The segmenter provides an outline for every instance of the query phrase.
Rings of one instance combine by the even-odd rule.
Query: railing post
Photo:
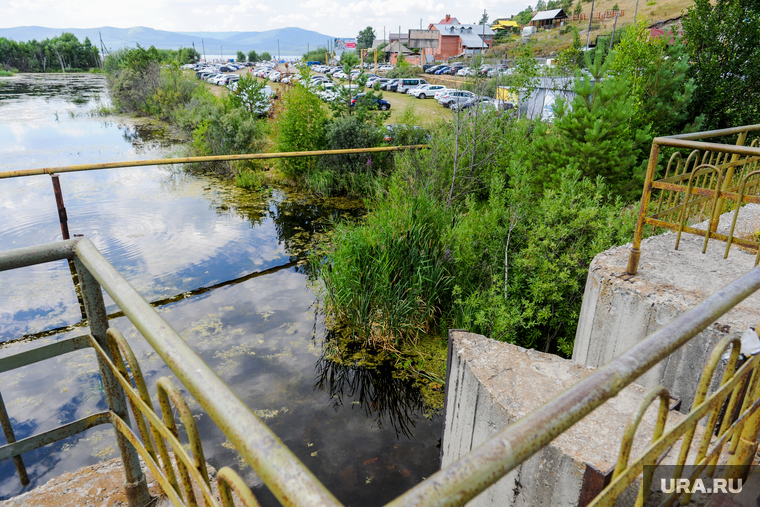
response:
[[[634,238],[629,257],[627,269],[627,274],[634,275],[637,273],[637,269],[640,256],[640,247],[643,236],[643,231],[644,225],[652,190],[652,186],[656,170],[659,153],[659,144],[653,143],[651,150],[641,202],[640,209],[637,221]]]
[[[110,350],[106,333],[108,326],[108,321],[100,285],[79,259],[75,258],[74,262],[76,267],[91,334],[106,353],[110,355]],[[117,430],[116,436],[122,459],[126,481],[125,485],[128,502],[130,507],[144,507],[152,500],[147,486],[146,479],[141,469],[137,452],[130,442]],[[98,355],[98,361],[107,401],[111,411],[119,417],[130,427],[130,423],[125,394],[112,372],[103,364]]]
[[[724,202],[724,198],[719,198],[713,212],[713,223],[711,228],[711,232],[716,232],[719,224],[719,220],[723,210]],[[732,181],[736,166],[732,166],[728,168],[720,189],[715,189],[718,190],[727,191],[731,186]],[[744,146],[748,132],[744,130],[744,132],[739,133],[736,146]],[[738,161],[741,155],[734,153],[730,159],[730,163],[734,163]],[[741,206],[741,202],[737,202],[737,206]]]
[[[2,428],[7,444],[11,444],[16,441],[14,432],[1,394],[0,395],[0,425]],[[20,455],[12,457],[22,486],[27,486],[30,482],[24,463]]]

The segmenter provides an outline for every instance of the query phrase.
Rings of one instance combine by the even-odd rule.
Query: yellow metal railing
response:
[[[115,427],[125,469],[126,485],[131,507],[142,506],[149,495],[136,455],[140,454],[168,498],[177,506],[199,504],[194,492],[199,490],[204,506],[219,506],[206,471],[202,445],[189,407],[173,383],[163,377],[157,384],[160,413],[153,407],[140,368],[126,339],[109,327],[101,290],[105,290],[142,336],[170,368],[177,380],[216,424],[282,505],[341,505],[279,439],[274,433],[253,413],[118,272],[85,237],[0,253],[0,271],[64,259],[70,260],[76,273],[90,332],[0,359],[0,373],[87,347],[96,349],[109,409],[55,429],[16,442],[4,406],[0,402],[0,421],[9,443],[0,447],[0,460],[15,458],[20,477],[25,480],[21,454],[99,424],[111,423]],[[388,505],[443,506],[463,505],[530,458],[550,442],[690,341],[760,287],[760,267],[756,267],[536,410],[518,420],[480,446],[395,499]],[[653,469],[665,451],[679,444],[675,477],[683,473],[685,466],[695,467],[693,473],[715,474],[723,462],[733,466],[720,473],[744,474],[754,458],[760,426],[760,379],[757,350],[741,350],[742,340],[731,334],[717,345],[704,370],[691,412],[678,423],[666,429],[668,392],[662,387],[652,390],[627,427],[612,482],[598,494],[591,505],[612,505],[624,490],[640,480],[639,506],[648,498]],[[252,493],[232,470],[224,466],[217,475],[221,505],[230,507],[233,490],[245,505],[258,505]],[[660,404],[656,429],[646,450],[638,457],[628,455],[644,410],[658,399]],[[181,445],[171,405],[176,409],[191,443],[188,450]],[[708,393],[725,352],[729,354],[717,391]],[[758,148],[718,146],[711,151],[739,150],[739,155],[753,155]],[[688,500],[689,493],[673,492],[666,501],[668,505]],[[136,433],[129,424],[129,407],[137,423]],[[717,194],[717,198],[730,198],[728,189]],[[708,418],[700,433],[700,419]],[[753,330],[749,337],[758,340]]]
[[[755,238],[736,237],[736,224],[743,203],[760,204],[760,154],[759,139],[747,139],[760,130],[760,124],[713,131],[655,138],[652,144],[636,229],[627,269],[628,274],[636,274],[640,255],[640,247],[646,225],[677,231],[676,250],[683,232],[704,236],[703,254],[711,238],[727,242],[724,258],[728,256],[730,245],[735,244],[758,252],[755,265],[760,261],[760,242]],[[669,159],[662,179],[656,180],[661,148],[676,148]],[[734,215],[728,234],[716,232],[721,214],[727,209],[733,209]],[[703,140],[728,137],[737,139],[735,144],[722,144]],[[689,222],[695,219],[708,222],[705,229],[694,227]]]

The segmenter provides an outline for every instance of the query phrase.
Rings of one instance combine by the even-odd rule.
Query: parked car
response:
[[[450,107],[461,102],[464,102],[475,97],[475,94],[472,92],[464,90],[451,90],[441,95],[438,99],[438,103],[445,107]]]
[[[394,67],[391,65],[383,64],[385,65],[380,65],[378,68],[378,70],[383,71],[388,71],[393,70]]]
[[[222,78],[218,80],[217,84],[221,86],[225,86],[230,84],[231,83],[239,81],[240,77],[239,75],[233,74],[227,74]]]
[[[406,91],[417,87],[421,85],[428,84],[426,80],[419,78],[402,78],[398,83],[395,91],[399,93],[406,93]]]
[[[385,126],[380,130],[385,142],[389,144],[421,144],[430,141],[431,137],[429,132],[419,126],[412,126],[404,124],[390,124]]]
[[[410,95],[420,99],[433,98],[436,92],[442,90],[443,90],[447,87],[440,85],[427,84],[408,90],[406,93]]]
[[[258,98],[248,97],[245,92],[241,92],[240,97],[245,105],[247,107],[251,107],[253,112],[260,115],[267,115],[271,107],[273,92],[272,88],[267,85],[262,89],[263,97]],[[234,91],[238,88],[235,86]],[[255,99],[255,103],[251,103],[254,101]]]
[[[381,86],[391,80],[387,78],[371,78],[367,81],[366,85],[368,88],[372,88],[377,82]]]
[[[451,67],[447,66],[444,66],[442,67],[436,71],[435,70],[435,75],[439,75],[444,74],[448,69],[449,71]]]
[[[437,102],[440,98],[440,97],[447,93],[451,91],[456,91],[455,89],[445,88],[442,90],[436,91],[434,97],[434,98]]]
[[[395,91],[396,88],[398,83],[399,79],[392,79],[380,86],[382,90],[391,91]]]
[[[371,108],[376,109],[383,111],[389,110],[391,108],[391,104],[387,100],[375,97],[372,97],[374,103]],[[355,96],[352,100],[350,105],[353,107],[363,98],[361,97],[366,97],[366,93],[360,93]],[[364,100],[370,100],[369,98]]]
[[[477,107],[482,107],[483,109],[492,108],[496,107],[493,99],[489,97],[474,97],[467,100],[457,102],[449,106],[452,111],[461,111],[472,108]]]

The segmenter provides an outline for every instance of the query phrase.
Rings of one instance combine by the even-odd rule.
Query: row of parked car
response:
[[[455,111],[462,111],[474,107],[478,107],[482,109],[508,110],[515,109],[513,104],[484,96],[479,96],[470,91],[449,88],[444,85],[428,83],[424,78],[406,78],[390,79],[370,74],[366,84],[367,88],[373,88],[377,83],[381,90],[407,94],[422,100],[427,99],[434,99],[441,105]],[[339,86],[348,86],[335,83],[328,75],[318,75],[311,76],[309,85],[323,100],[330,101],[336,97]],[[378,103],[378,108],[385,110],[391,107],[390,103],[384,104]],[[354,69],[352,79],[356,78],[361,71]],[[359,88],[352,84],[351,87]],[[318,71],[320,68],[312,68]]]
[[[512,72],[506,65],[501,64],[493,66],[489,64],[485,64],[481,65],[477,68],[473,68],[461,62],[456,62],[451,64],[427,65],[423,67],[424,72],[429,74],[440,75],[474,76],[481,75],[488,77],[493,77],[497,75],[506,75]]]

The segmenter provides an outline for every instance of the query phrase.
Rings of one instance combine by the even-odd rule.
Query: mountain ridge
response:
[[[238,51],[248,52],[252,50],[259,52],[267,51],[274,54],[278,51],[278,38],[280,54],[293,56],[305,53],[307,49],[325,45],[332,36],[296,27],[288,27],[264,31],[234,32],[179,32],[159,30],[142,26],[123,28],[106,26],[91,28],[53,28],[38,26],[19,26],[21,27],[0,28],[0,36],[18,41],[41,40],[59,35],[64,32],[73,33],[81,42],[87,36],[93,44],[99,47],[101,39],[109,52],[126,46],[133,47],[137,44],[145,47],[154,46],[159,49],[177,49],[181,47],[192,47],[194,43],[196,50],[202,54],[204,45],[207,54],[217,54],[221,50],[226,55],[233,55]]]

